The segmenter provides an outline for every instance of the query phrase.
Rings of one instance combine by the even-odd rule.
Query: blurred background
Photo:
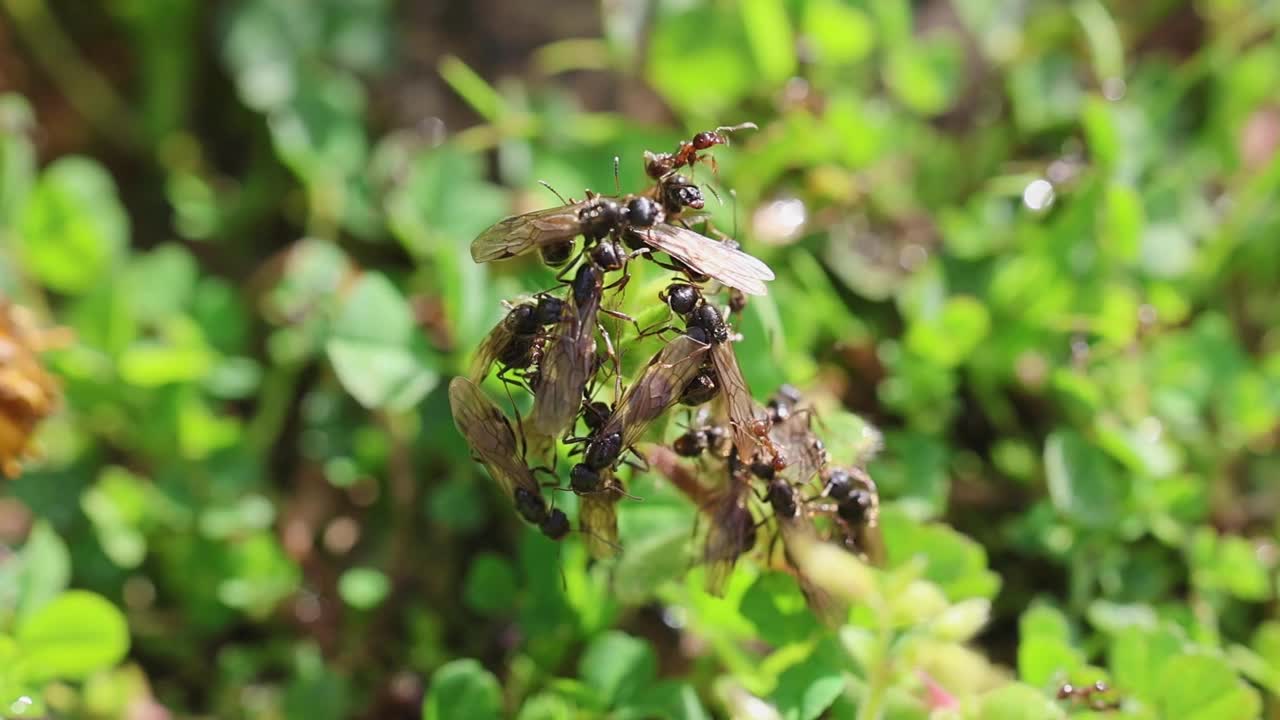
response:
[[[0,716],[91,718],[912,718],[1045,718],[1088,714],[1090,698],[1057,699],[1062,683],[1108,682],[1118,717],[1198,719],[1280,717],[1280,634],[1276,598],[1280,496],[1280,3],[1275,0],[604,0],[222,0],[0,0],[0,291],[9,303],[0,343],[0,454],[13,478],[0,481]],[[624,193],[643,187],[642,149],[669,150],[696,130],[755,121],[695,174],[716,190],[713,219],[779,275],[741,317],[738,356],[759,400],[789,381],[821,407],[826,443],[840,458],[864,451],[876,427],[886,446],[869,464],[881,492],[888,566],[846,593],[858,607],[838,632],[816,623],[790,575],[749,558],[738,564],[724,598],[708,596],[687,552],[695,511],[654,473],[634,475],[622,513],[622,557],[593,564],[575,537],[555,545],[524,525],[465,449],[450,420],[445,387],[513,297],[552,286],[552,272],[531,259],[478,267],[467,245],[497,218],[558,203],[538,179],[569,195],[614,190],[613,156]],[[643,316],[665,275],[642,269],[625,308]]]

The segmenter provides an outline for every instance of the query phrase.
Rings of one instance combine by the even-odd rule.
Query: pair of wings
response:
[[[651,423],[677,402],[683,390],[698,372],[709,346],[686,335],[680,335],[658,352],[642,372],[632,383],[600,430],[601,437],[617,432],[622,436],[622,447],[631,446],[639,440]]]
[[[477,459],[510,497],[514,497],[515,488],[522,488],[540,497],[541,490],[532,472],[521,457],[516,435],[509,419],[474,383],[464,377],[456,377],[450,382],[449,393],[452,414],[456,426],[465,439]]]
[[[659,223],[650,227],[631,227],[627,232],[652,248],[663,252],[725,285],[752,295],[764,295],[768,292],[765,283],[774,279],[773,271],[760,260],[737,249],[680,226]],[[579,212],[589,200],[502,219],[481,233],[471,244],[471,256],[476,263],[490,262],[518,256],[544,246],[568,241],[581,234],[582,226]]]
[[[603,292],[598,288],[587,301],[578,307],[570,292],[570,303],[553,332],[551,344],[543,355],[540,378],[534,392],[534,401],[529,420],[531,428],[539,435],[551,437],[572,426],[582,404],[583,391],[591,377],[595,358],[596,344],[595,336],[596,318]]]

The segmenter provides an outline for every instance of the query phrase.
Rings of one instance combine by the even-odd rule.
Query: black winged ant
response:
[[[595,332],[598,326],[606,347],[606,356],[612,360],[616,382],[621,383],[620,363],[609,334],[596,317],[602,312],[615,317],[635,322],[625,314],[601,307],[607,273],[622,269],[629,257],[615,241],[605,240],[592,247],[571,280],[567,306],[561,314],[560,321],[550,335],[550,346],[543,352],[536,384],[532,383],[534,403],[530,416],[530,424],[534,432],[544,436],[552,436],[569,427],[578,413],[580,399],[589,381],[597,372]],[[629,278],[625,275],[618,283],[622,283]]]
[[[683,334],[660,350],[622,396],[605,422],[586,438],[582,461],[571,469],[571,487],[577,492],[591,492],[600,488],[602,471],[612,469],[618,462],[623,452],[637,441],[649,425],[677,401],[683,389],[698,371],[709,346]]]
[[[541,250],[546,261],[549,247],[559,264],[569,261],[575,237],[582,234],[589,246],[611,235],[618,237],[635,252],[662,251],[695,275],[708,277],[749,294],[762,295],[767,292],[765,283],[775,277],[767,265],[733,245],[708,238],[685,227],[668,223],[683,207],[698,207],[702,198],[696,187],[673,178],[659,183],[646,194],[608,197],[589,192],[587,200],[503,219],[483,232],[470,244],[473,261],[484,263],[519,256],[536,249]]]
[[[534,474],[523,459],[516,433],[507,417],[475,384],[463,377],[457,377],[450,383],[449,392],[452,413],[455,424],[469,445],[476,460],[485,466],[491,476],[513,500],[518,513],[528,522],[536,526],[547,536],[555,540],[561,540],[569,531],[568,521],[563,511],[548,507]]]
[[[686,321],[686,334],[710,345],[710,363],[713,373],[702,373],[697,377],[713,374],[711,378],[699,381],[698,386],[686,386],[684,392],[693,394],[695,400],[709,400],[716,388],[724,395],[739,456],[749,463],[754,459],[756,445],[764,446],[769,452],[769,462],[781,469],[786,463],[785,452],[774,444],[769,436],[771,424],[767,415],[756,403],[744,378],[730,342],[732,335],[720,312],[705,300],[698,286],[679,282],[670,284],[659,296],[677,315]]]
[[[535,301],[525,302],[514,306],[483,340],[478,348],[469,371],[469,377],[473,383],[482,382],[495,362],[502,366],[498,376],[507,382],[507,374],[515,370],[527,370],[538,363],[545,345],[547,328],[561,321],[564,308],[564,301],[548,294],[540,294]]]
[[[866,472],[856,468],[824,468],[820,475],[823,485],[822,496],[836,501],[835,514],[845,534],[844,541],[847,547],[864,555],[867,560],[878,565],[883,563],[883,545],[879,525],[879,496],[874,482]]]

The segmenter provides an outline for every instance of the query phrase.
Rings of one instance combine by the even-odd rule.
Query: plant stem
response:
[[[55,82],[69,103],[102,133],[116,143],[129,148],[139,147],[139,139],[135,129],[141,126],[132,119],[129,107],[91,63],[87,62],[42,0],[0,0],[8,14],[13,18],[16,29],[38,61]]]

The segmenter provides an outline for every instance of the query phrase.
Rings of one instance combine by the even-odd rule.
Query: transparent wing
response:
[[[774,425],[770,431],[770,439],[785,452],[788,463],[783,475],[794,484],[799,486],[809,482],[827,461],[827,454],[818,437],[811,429],[811,412],[805,408],[794,410],[787,419]]]
[[[618,531],[616,507],[622,496],[621,488],[617,480],[611,474],[605,479],[605,486],[601,491],[579,495],[579,518],[580,528],[584,535],[587,548],[591,555],[598,559],[610,558],[618,552]]]
[[[578,211],[583,203],[575,203],[506,218],[494,224],[480,234],[471,244],[471,256],[476,263],[489,262],[518,256],[541,246],[571,239],[580,233],[581,226]]]
[[[848,618],[848,608],[801,571],[794,558],[798,548],[804,543],[812,543],[821,542],[807,512],[803,510],[795,517],[789,518],[776,517],[787,564],[794,574],[810,608],[829,626],[841,626]]]
[[[516,436],[508,417],[473,383],[464,377],[454,377],[449,386],[450,403],[455,424],[476,457],[509,496],[514,496],[515,488],[522,487],[536,495],[540,495],[540,488],[532,473],[520,457]]]
[[[724,397],[739,458],[746,464],[752,461],[758,441],[750,430],[752,422],[764,414],[763,409],[754,400],[737,361],[731,344],[726,342],[713,345],[710,351],[721,385],[721,391]]]
[[[646,368],[627,390],[601,433],[621,432],[624,447],[634,444],[652,422],[677,401],[683,389],[697,373],[709,346],[682,334],[657,353]]]
[[[514,336],[507,326],[506,316],[491,330],[478,347],[473,357],[468,373],[468,377],[471,382],[477,384],[483,381],[488,375],[492,365],[503,348]]]
[[[736,288],[750,295],[763,295],[767,293],[765,282],[775,279],[774,273],[765,263],[750,255],[719,241],[704,236],[686,228],[662,223],[649,228],[635,229],[630,231],[646,244],[682,261],[697,271],[711,277],[726,286]]]
[[[709,524],[703,551],[703,560],[706,566],[706,587],[708,592],[717,596],[722,594],[725,582],[738,558],[753,547],[756,539],[754,518],[743,499],[748,487],[745,480],[740,478],[731,478],[729,487],[713,500],[708,508]]]
[[[590,378],[596,352],[595,327],[596,317],[602,295],[597,293],[581,307],[573,307],[565,312],[555,329],[551,345],[543,355],[540,380],[535,392],[535,397],[530,417],[530,425],[536,433],[547,436],[554,436],[572,425],[582,402],[583,391]]]

